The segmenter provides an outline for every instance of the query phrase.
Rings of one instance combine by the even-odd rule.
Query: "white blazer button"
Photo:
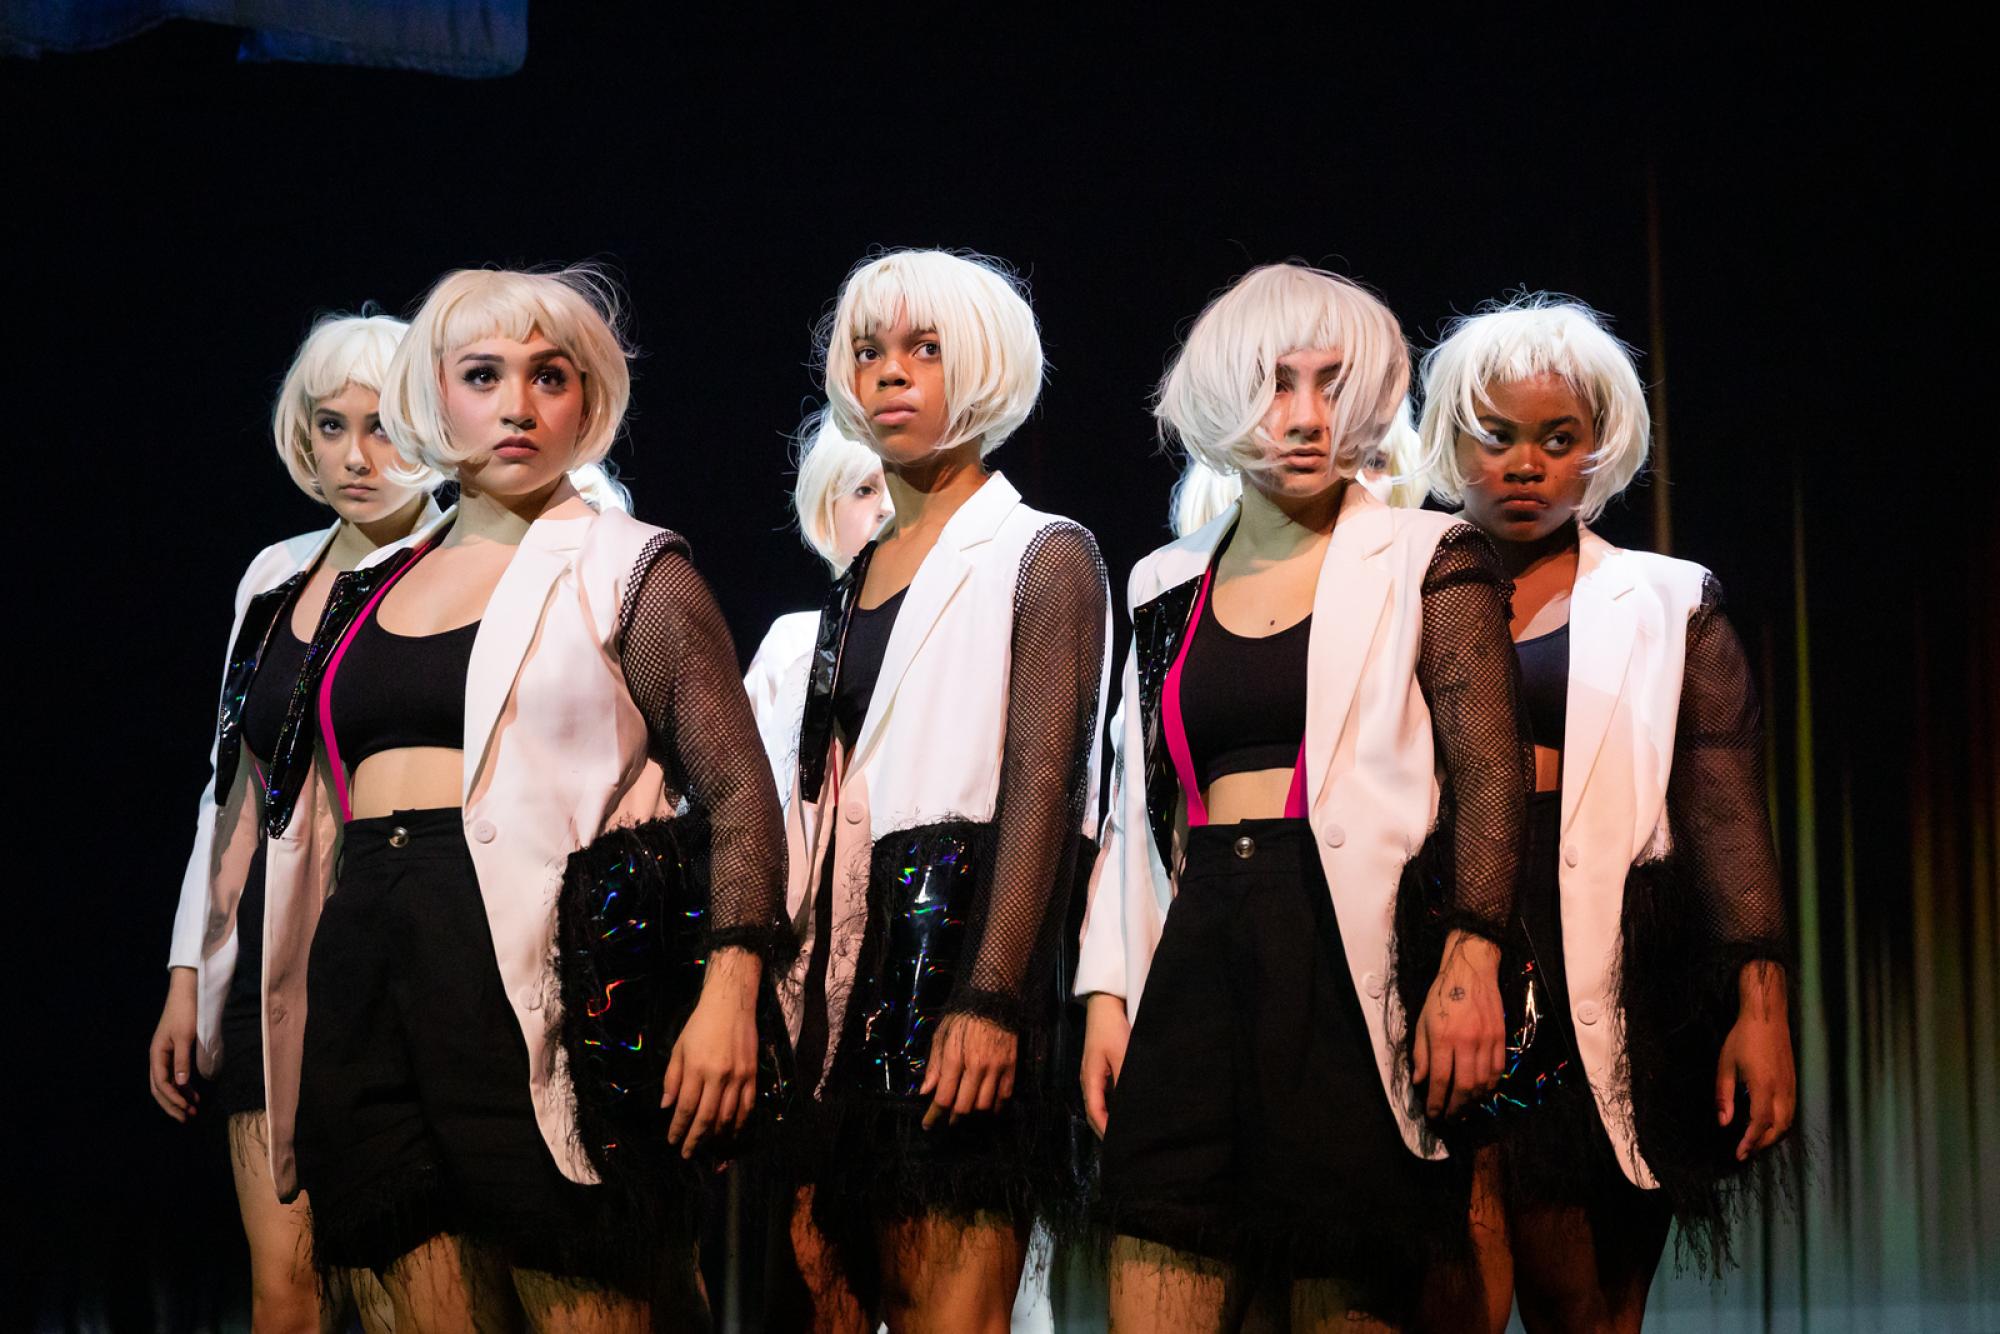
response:
[[[1325,842],[1329,847],[1338,848],[1344,844],[1345,836],[1344,829],[1337,824],[1329,824],[1325,829],[1323,835]]]
[[[863,820],[864,812],[859,806],[848,808],[845,813],[845,820],[851,824],[858,824]]]
[[[1585,1025],[1595,1025],[1601,1017],[1601,1008],[1597,1001],[1591,1000],[1585,1000],[1576,1007],[1576,1015],[1579,1022]]]
[[[1363,986],[1368,996],[1372,999],[1381,999],[1386,989],[1385,977],[1379,972],[1371,971],[1363,975]]]
[[[494,825],[489,821],[482,819],[475,822],[471,829],[472,837],[478,842],[484,844],[493,842],[498,834]]]
[[[1578,864],[1579,856],[1574,844],[1564,848],[1563,859],[1566,866],[1574,868]]]

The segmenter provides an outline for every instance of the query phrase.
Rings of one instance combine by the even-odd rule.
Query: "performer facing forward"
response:
[[[801,724],[795,792],[787,813],[791,906],[808,944],[786,987],[815,1143],[792,1232],[822,1328],[871,1328],[875,1313],[957,1331],[1005,1330],[1033,1221],[1059,1219],[1078,1202],[1070,1077],[1057,1069],[1058,957],[1078,845],[1093,829],[1096,746],[1109,628],[1107,589],[1094,538],[1076,523],[1034,510],[983,460],[1025,421],[1038,395],[1043,360],[1033,313],[1012,280],[989,262],[938,251],[894,251],[857,267],[844,285],[826,338],[827,390],[835,425],[882,456],[895,518],[836,585],[824,612]]]
[[[1795,1111],[1795,1075],[1788,1020],[1782,890],[1766,817],[1755,684],[1713,576],[1695,563],[1611,546],[1588,526],[1642,469],[1650,443],[1646,397],[1628,354],[1586,306],[1538,294],[1459,321],[1426,359],[1422,435],[1439,461],[1435,488],[1494,539],[1515,585],[1513,621],[1534,745],[1536,781],[1519,912],[1549,994],[1543,1038],[1573,1060],[1555,1075],[1541,1105],[1503,1115],[1499,1147],[1483,1151],[1474,1225],[1497,1331],[1516,1291],[1528,1329],[1638,1329],[1671,1216],[1715,1264],[1727,1255],[1725,1184],[1750,1157],[1785,1135]]]
[[[753,1107],[759,1041],[753,1011],[763,952],[783,943],[780,818],[725,625],[681,538],[583,498],[570,473],[604,457],[621,427],[630,382],[607,288],[592,273],[459,272],[443,278],[426,300],[384,386],[382,416],[407,463],[448,472],[462,484],[461,505],[408,553],[366,569],[357,614],[333,631],[316,709],[345,829],[339,880],[312,939],[297,1155],[322,1263],[370,1266],[385,1274],[400,1330],[459,1329],[521,1309],[538,1329],[644,1329],[657,1300],[664,1325],[700,1320],[692,1267],[691,1176],[650,1153],[663,1138],[685,1151],[742,1123]],[[646,868],[642,835],[665,838],[696,814],[712,829],[713,898],[704,905],[706,976],[684,1025],[631,1035],[633,1050],[671,1050],[662,1099],[648,1087],[604,1087],[596,1052],[570,1041],[587,1006],[567,1003],[577,951],[555,944],[574,935],[572,892],[605,847],[619,866]],[[606,1106],[627,1108],[637,1131],[614,1143],[592,1129]],[[633,995],[604,986],[587,1003],[590,1016],[619,1018]],[[620,933],[650,939],[641,922]]]
[[[1431,1259],[1463,1244],[1467,1170],[1443,1157],[1425,1118],[1457,1114],[1496,1082],[1505,1052],[1496,944],[1511,911],[1527,784],[1503,577],[1490,543],[1475,528],[1437,513],[1388,507],[1353,480],[1389,428],[1408,383],[1408,355],[1394,315],[1353,282],[1289,263],[1252,271],[1202,313],[1161,386],[1157,411],[1165,434],[1216,467],[1244,473],[1243,498],[1199,531],[1148,556],[1131,575],[1134,647],[1124,672],[1117,789],[1085,927],[1077,992],[1089,995],[1083,1085],[1090,1116],[1103,1133],[1103,1189],[1114,1230],[1110,1310],[1114,1330],[1234,1329],[1257,1303],[1298,1329],[1338,1326],[1356,1309],[1392,1324],[1412,1311],[1420,1284],[1441,1279]],[[1414,1017],[1399,1002],[1390,967],[1396,900],[1427,895],[1411,864],[1444,863],[1447,897],[1431,905],[1450,938]],[[1400,1067],[1399,1041],[1414,1022],[1414,1093]]]
[[[210,1107],[227,1118],[237,1195],[251,1257],[253,1323],[258,1330],[319,1330],[321,1295],[314,1279],[303,1199],[282,1205],[273,1184],[265,1070],[267,879],[306,877],[313,901],[324,895],[326,866],[302,854],[300,837],[268,844],[263,833],[264,789],[303,660],[336,576],[379,549],[402,544],[425,516],[436,517],[426,492],[436,475],[400,476],[396,452],[380,425],[377,393],[406,326],[382,315],[320,319],[297,352],[274,407],[272,428],[279,458],[299,489],[336,512],[334,524],[267,547],[252,561],[237,588],[210,786],[203,794],[174,928],[169,993],[149,1052],[152,1093],[169,1115],[183,1121],[196,1114],[201,1099],[189,1080],[195,1066],[215,1080]],[[302,978],[277,977],[269,992],[281,1019]],[[380,1328],[379,1289],[362,1279],[364,1324]],[[292,1115],[292,1070],[284,1070],[276,1113],[287,1126]],[[276,920],[271,927],[282,934],[297,929],[296,921]]]

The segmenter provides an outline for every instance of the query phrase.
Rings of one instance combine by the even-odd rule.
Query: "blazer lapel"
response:
[[[465,703],[463,799],[469,801],[498,720],[544,617],[551,589],[570,566],[589,519],[539,519],[532,526],[494,590],[475,636],[467,677]]]
[[[1308,705],[1304,756],[1309,785],[1308,809],[1316,804],[1330,776],[1332,756],[1352,706],[1390,587],[1390,579],[1372,560],[1393,538],[1393,514],[1360,485],[1350,483],[1325,554],[1316,588],[1308,650]]]
[[[805,803],[819,802],[835,725],[833,703],[841,654],[852,612],[876,545],[871,540],[853,560],[846,571],[830,586],[819,616],[800,721],[798,741],[799,793]]]
[[[848,772],[858,771],[881,732],[896,692],[914,657],[972,568],[969,551],[991,540],[1003,520],[1020,502],[1019,493],[997,471],[950,519],[914,577],[891,632],[868,711],[853,748]]]
[[[1566,831],[1572,822],[1606,736],[1623,684],[1637,633],[1637,617],[1624,601],[1634,585],[1613,547],[1584,528],[1579,541],[1579,566],[1570,604],[1570,667],[1567,693],[1563,765],[1561,826]]]

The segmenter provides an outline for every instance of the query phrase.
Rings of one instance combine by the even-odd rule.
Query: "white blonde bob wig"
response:
[[[823,410],[810,417],[800,431],[793,496],[794,511],[804,543],[824,561],[837,579],[852,562],[837,549],[834,519],[835,503],[882,469],[882,460],[868,447],[841,434],[832,423],[831,414]]]
[[[318,318],[299,348],[280,388],[272,414],[272,433],[278,455],[295,484],[314,500],[324,500],[313,460],[313,415],[319,404],[351,385],[380,394],[387,380],[392,362],[408,326],[400,320],[379,314],[335,315]],[[436,474],[426,469],[416,478],[397,477],[401,484],[428,486],[436,481]]]
[[[631,397],[628,351],[619,331],[620,304],[615,286],[603,273],[587,265],[545,273],[499,270],[458,270],[443,277],[426,297],[392,363],[381,391],[382,420],[404,461],[413,468],[429,467],[450,477],[466,456],[451,439],[441,396],[445,358],[455,349],[493,336],[525,341],[536,332],[562,350],[577,367],[584,399],[582,427],[571,469],[575,473],[604,459],[616,439]]]
[[[1360,476],[1392,507],[1419,508],[1429,490],[1410,401],[1403,398],[1390,428],[1376,448],[1363,458]],[[1186,537],[1206,525],[1242,496],[1241,473],[1221,474],[1198,458],[1190,457],[1170,497],[1170,521],[1176,537]]]
[[[1579,301],[1547,293],[1534,293],[1491,304],[1448,325],[1443,340],[1423,358],[1424,405],[1419,432],[1432,468],[1431,489],[1447,502],[1460,502],[1467,480],[1458,466],[1458,438],[1487,439],[1477,417],[1493,410],[1488,386],[1511,384],[1545,374],[1557,375],[1583,402],[1592,418],[1597,445],[1586,463],[1588,481],[1579,514],[1586,523],[1595,520],[1641,471],[1650,450],[1650,413],[1630,349],[1609,332],[1601,315]]]
[[[1277,363],[1284,355],[1303,350],[1339,351],[1342,367],[1330,388],[1332,454],[1338,475],[1353,477],[1387,432],[1409,384],[1409,354],[1396,318],[1380,300],[1352,281],[1296,262],[1255,268],[1209,304],[1195,322],[1158,389],[1154,410],[1163,440],[1180,445],[1189,456],[1224,474],[1268,467],[1260,428],[1274,398]]]
[[[1000,261],[982,255],[934,250],[895,250],[863,262],[847,277],[821,339],[830,419],[840,434],[863,443],[872,440],[867,415],[855,393],[855,340],[873,337],[905,319],[910,329],[935,331],[940,345],[948,424],[936,447],[940,452],[977,439],[984,458],[1025,422],[1037,401],[1045,363],[1037,325],[1022,284]]]

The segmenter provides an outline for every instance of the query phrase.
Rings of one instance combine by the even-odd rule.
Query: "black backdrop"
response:
[[[12,1163],[18,1314],[131,1328],[199,1326],[241,1311],[244,1261],[219,1137],[176,1128],[151,1105],[142,1076],[236,576],[263,543],[325,522],[276,466],[265,427],[270,396],[312,314],[374,299],[400,312],[448,267],[606,259],[623,275],[640,350],[628,437],[614,454],[642,517],[686,532],[747,654],[774,615],[813,603],[821,574],[786,527],[787,433],[815,393],[808,335],[850,264],[876,244],[971,246],[1009,259],[1030,279],[1052,370],[1041,410],[995,457],[1035,505],[1078,517],[1098,533],[1115,581],[1162,536],[1173,465],[1156,451],[1144,400],[1177,336],[1215,289],[1252,264],[1303,256],[1372,283],[1423,343],[1447,316],[1520,284],[1576,292],[1648,344],[1647,178],[1658,184],[1674,549],[1717,570],[1772,689],[1775,812],[1793,875],[1846,809],[1875,813],[1845,849],[1866,890],[1824,944],[1836,1087],[1855,933],[1945,931],[1913,898],[1912,736],[1933,735],[1952,772],[1928,818],[1962,834],[1944,857],[1971,1023],[1942,1044],[1959,1069],[1992,1064],[1993,836],[1991,434],[1968,329],[1974,92],[1957,33],[1807,30],[1746,16],[1727,26],[1316,16],[1094,19],[870,11],[658,21],[615,6],[538,4],[524,73],[484,84],[369,71],[236,64],[233,33],[174,24],[107,53],[0,64],[10,291],[6,438],[16,470],[11,616],[16,870],[24,1045],[10,1080],[34,1150]],[[1967,1088],[1960,1145],[1973,1166],[1972,1270],[2000,1236],[2000,1153]],[[1643,485],[1600,526],[1615,542],[1649,543],[1653,496]],[[1842,793],[1811,785],[1811,737],[1841,757]],[[1892,993],[1923,989],[1906,949],[1878,965]]]

